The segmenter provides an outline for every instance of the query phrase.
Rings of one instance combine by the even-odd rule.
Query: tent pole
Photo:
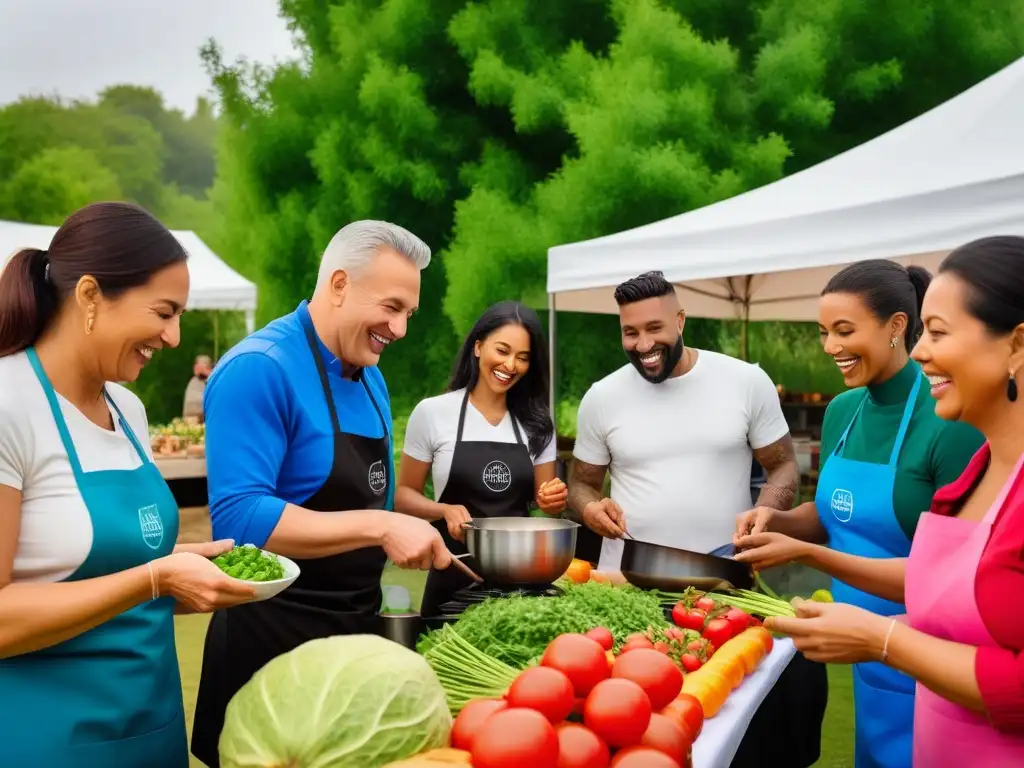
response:
[[[549,400],[551,416],[556,423],[556,436],[557,430],[556,406],[557,402],[557,363],[556,344],[557,340],[556,327],[556,301],[555,294],[549,292],[548,297],[548,337],[549,373],[550,377],[549,388]]]
[[[220,335],[219,320],[220,314],[218,310],[213,310],[214,332],[214,352],[213,359],[215,362],[219,360],[219,347]]]

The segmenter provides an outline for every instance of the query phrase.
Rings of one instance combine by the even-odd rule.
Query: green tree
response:
[[[122,194],[116,175],[106,167],[92,150],[76,146],[66,146],[46,149],[20,165],[0,191],[0,218],[59,226],[69,213],[95,200],[115,200],[121,198]]]
[[[994,0],[967,6],[948,0],[827,0],[810,4],[787,0],[580,0],[446,0],[426,6],[415,0],[283,0],[281,10],[303,47],[303,61],[271,68],[224,64],[214,44],[204,52],[226,115],[217,182],[211,195],[220,215],[216,244],[262,284],[261,320],[289,309],[309,291],[321,248],[342,223],[369,216],[393,219],[427,237],[444,266],[428,270],[423,292],[424,321],[383,361],[394,388],[412,394],[441,384],[454,340],[491,301],[508,298],[542,302],[548,247],[638,226],[723,199],[832,156],[942,102],[1024,53],[1024,7],[1016,0]],[[560,320],[560,375],[571,399],[622,359],[614,319],[568,316]],[[794,360],[809,359],[812,370],[793,364],[802,386],[817,387],[837,381],[820,354],[813,328],[759,324],[750,330],[754,355],[773,356],[784,346]],[[730,324],[690,321],[687,340],[705,346],[731,347]]]

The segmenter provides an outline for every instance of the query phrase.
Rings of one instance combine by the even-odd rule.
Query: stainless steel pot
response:
[[[508,517],[504,518],[477,518],[465,524],[465,543],[475,562],[476,569],[486,581],[508,585],[549,585],[566,572],[575,552],[578,523],[557,518]]]
[[[626,580],[638,587],[673,592],[681,592],[690,587],[707,591],[733,588],[751,589],[754,583],[753,572],[749,566],[729,558],[683,550],[636,540],[628,537],[622,540],[624,545],[621,563],[621,571]]]

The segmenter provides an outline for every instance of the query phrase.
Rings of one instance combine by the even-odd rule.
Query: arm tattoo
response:
[[[588,464],[573,458],[570,472],[568,501],[564,516],[577,522],[582,522],[583,511],[587,504],[601,500],[603,485],[607,467]]]
[[[754,456],[767,473],[767,482],[761,490],[757,504],[780,510],[789,510],[794,502],[799,481],[799,469],[791,436],[788,434],[781,439],[763,448],[754,450]]]

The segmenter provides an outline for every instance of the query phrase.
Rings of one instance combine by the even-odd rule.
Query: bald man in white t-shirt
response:
[[[794,500],[799,474],[789,429],[773,382],[759,367],[718,353],[683,346],[684,315],[672,285],[657,271],[628,280],[616,289],[623,346],[630,363],[594,384],[580,403],[567,514],[605,538],[598,568],[619,571],[624,531],[639,540],[705,553],[732,543],[737,515],[749,510],[752,456],[766,469],[767,479],[757,505],[789,510]],[[603,497],[604,478],[611,471],[611,498]]]

